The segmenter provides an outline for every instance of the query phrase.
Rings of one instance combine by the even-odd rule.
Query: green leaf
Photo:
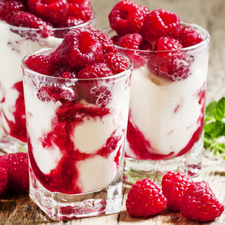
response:
[[[211,121],[213,121],[214,118],[212,117],[207,117],[206,115],[205,120],[205,124],[206,124]]]
[[[216,101],[214,101],[210,102],[207,106],[205,111],[205,115],[211,117],[213,116],[213,112],[215,107],[217,103]]]
[[[205,133],[209,133],[212,132],[216,123],[217,122],[210,122],[212,123],[205,124],[204,129]]]
[[[213,135],[213,137],[218,137],[222,136],[224,125],[225,124],[221,121],[219,121],[217,120],[214,124],[213,131],[212,129]]]
[[[213,117],[217,120],[222,120],[224,117],[225,119],[224,115],[225,117],[225,97],[222,97],[218,102],[215,107],[213,113]]]

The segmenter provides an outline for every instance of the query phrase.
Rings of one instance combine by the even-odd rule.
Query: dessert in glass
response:
[[[22,58],[29,53],[40,49],[58,46],[62,41],[63,37],[69,29],[81,27],[95,27],[96,16],[92,9],[90,2],[86,0],[80,1],[80,4],[67,1],[50,1],[44,4],[42,1],[30,0],[26,2],[20,1],[10,1],[0,0],[0,50],[1,48],[0,57],[0,121],[1,125],[0,134],[0,148],[6,152],[14,152],[27,150],[26,126],[23,89],[22,79],[21,62]],[[55,14],[50,14],[51,9],[55,9]],[[60,7],[63,6],[63,15]],[[64,2],[65,7],[59,2]],[[83,8],[83,13],[77,13],[82,10]],[[37,4],[39,8],[36,10]],[[41,10],[46,8],[46,11]],[[53,8],[57,6],[59,8]]]
[[[160,179],[168,170],[179,170],[191,176],[196,176],[200,173],[201,167],[201,159],[203,147],[204,117],[204,113],[208,63],[209,52],[208,52],[210,37],[207,31],[196,24],[181,22],[179,16],[171,12],[160,9],[151,11],[144,6],[140,6],[130,1],[121,1],[116,4],[109,15],[110,28],[105,31],[113,40],[119,52],[123,53],[129,57],[133,61],[134,67],[132,74],[128,124],[125,151],[126,161],[124,173],[124,179],[129,183],[133,183],[139,178],[149,177],[156,180]]]
[[[124,146],[126,135],[130,94],[130,84],[132,64],[128,57],[118,54],[111,39],[101,31],[86,29],[73,29],[67,33],[61,45],[57,48],[40,50],[26,56],[22,62],[24,91],[28,140],[29,169],[30,177],[30,197],[48,216],[55,220],[61,220],[115,213],[121,211],[122,195],[123,167]]]

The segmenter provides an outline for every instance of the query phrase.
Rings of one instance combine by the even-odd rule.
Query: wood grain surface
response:
[[[157,0],[136,0],[135,2],[146,6],[151,10],[162,8],[176,13],[185,21],[196,23],[208,30],[211,36],[210,47],[210,54],[207,91],[207,103],[212,100],[216,100],[225,95],[225,7],[225,0]],[[195,225],[200,224],[221,225],[225,225],[225,212],[218,218],[214,221],[209,223],[199,223],[185,219],[181,216],[179,212],[170,212],[167,210],[156,216],[144,219],[135,219],[130,217],[127,213],[124,205],[129,188],[124,185],[123,190],[124,196],[122,209],[121,213],[104,216],[73,220],[69,221],[55,222],[50,219],[30,200],[28,195],[16,195],[8,196],[0,200],[0,225],[43,225],[41,224],[49,225],[127,225],[131,224],[136,225]],[[202,173],[196,180],[204,180],[208,181],[219,201],[225,204],[225,163],[221,158],[217,158],[206,152],[204,155]],[[97,29],[102,30],[109,26],[108,21],[108,14],[117,1],[113,0],[90,0],[94,10],[97,14]]]

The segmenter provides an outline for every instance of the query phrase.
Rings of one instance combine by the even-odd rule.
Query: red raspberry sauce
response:
[[[102,118],[110,114],[111,113],[109,109],[100,107],[99,108],[93,107],[85,107],[85,106],[75,102],[62,102],[62,105],[57,109],[55,117],[52,121],[52,130],[48,133],[44,133],[41,139],[42,145],[47,151],[51,151],[51,149],[55,144],[59,148],[62,154],[62,157],[55,169],[51,170],[50,174],[44,174],[39,168],[34,158],[33,153],[33,148],[35,148],[30,141],[30,137],[28,143],[28,148],[30,163],[33,171],[37,178],[45,188],[52,192],[59,192],[69,194],[75,194],[82,193],[82,190],[77,182],[79,177],[78,170],[76,166],[77,162],[99,155],[105,158],[108,158],[110,154],[118,148],[119,142],[123,135],[115,135],[116,129],[106,141],[106,142],[96,153],[92,154],[88,154],[80,152],[76,147],[76,143],[73,142],[70,137],[72,137],[74,132],[75,127],[83,124],[83,119],[89,117],[93,119]],[[120,152],[122,148],[120,146],[119,149],[115,156],[114,160],[116,167],[119,163],[119,159]]]
[[[201,110],[201,114],[199,117],[197,122],[201,124],[200,125],[194,133],[186,146],[182,149],[181,149],[177,155],[174,155],[174,152],[170,152],[170,153],[166,155],[160,154],[156,154],[154,153],[155,151],[151,146],[150,142],[146,140],[144,136],[140,130],[136,127],[133,126],[132,122],[130,122],[130,118],[128,119],[127,136],[127,140],[129,144],[130,149],[132,150],[136,157],[136,159],[143,160],[164,160],[169,159],[175,157],[181,156],[188,152],[199,139],[203,130],[204,126],[204,104],[203,102]],[[199,104],[201,104],[203,100],[205,103],[205,90],[201,90],[198,95],[199,99]],[[124,155],[129,158],[129,155]],[[151,151],[152,148],[152,153]]]
[[[27,142],[26,128],[26,124],[25,107],[23,89],[23,85],[22,81],[21,81],[14,84],[13,89],[16,89],[18,92],[18,97],[15,103],[13,115],[15,120],[15,122],[8,119],[5,114],[4,111],[1,110],[1,116],[4,117],[7,122],[10,129],[10,131],[9,133],[3,128],[5,132],[6,133],[19,140],[23,142]],[[4,102],[5,101],[5,97],[2,98],[4,99],[0,102]],[[2,89],[2,93],[4,93],[3,91]]]

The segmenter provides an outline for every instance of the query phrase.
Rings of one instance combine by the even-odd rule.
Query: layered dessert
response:
[[[82,26],[94,27],[95,21],[95,17],[89,0],[75,1],[67,1],[63,0],[46,2],[33,0],[25,1],[12,1],[0,0],[0,37],[1,35],[0,46],[1,50],[0,57],[0,116],[2,128],[6,134],[23,143],[27,143],[25,113],[21,66],[20,66],[22,58],[29,53],[40,49],[58,46],[61,43],[64,36],[70,29]],[[5,147],[0,144],[1,148]]]
[[[28,140],[28,150],[30,165],[31,179],[36,179],[48,192],[57,192],[67,194],[80,194],[105,188],[113,182],[122,163],[123,149],[127,124],[130,87],[131,63],[128,59],[117,53],[113,43],[110,38],[102,32],[85,28],[68,31],[61,45],[55,49],[42,50],[26,57],[22,66],[24,75],[24,87],[27,122]]]
[[[151,11],[147,8],[136,4],[130,1],[120,1],[114,7],[109,15],[109,21],[111,29],[107,31],[111,36],[119,51],[127,55],[134,62],[134,69],[132,74],[131,87],[131,94],[129,110],[129,115],[126,144],[126,157],[131,159],[142,160],[164,160],[174,158],[183,155],[191,150],[196,142],[200,140],[203,131],[204,121],[204,109],[208,62],[208,50],[209,36],[207,32],[198,25],[180,22],[180,17],[174,13],[161,9]]]

